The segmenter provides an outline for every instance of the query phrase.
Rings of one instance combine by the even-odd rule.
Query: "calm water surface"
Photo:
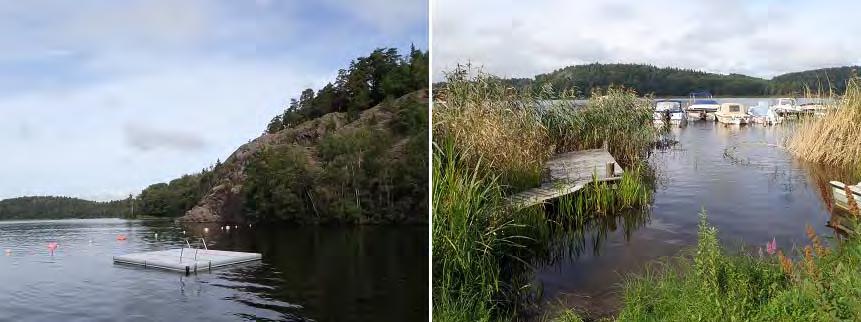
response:
[[[634,219],[619,219],[584,232],[581,245],[563,251],[558,258],[539,264],[534,279],[543,289],[544,310],[552,310],[558,306],[574,307],[600,315],[612,314],[618,307],[619,283],[625,274],[641,272],[645,264],[663,257],[676,255],[681,250],[696,245],[698,213],[705,208],[710,223],[719,229],[719,236],[724,244],[735,247],[743,243],[756,247],[776,238],[779,247],[786,249],[806,244],[805,226],[809,224],[821,235],[832,236],[835,232],[826,226],[831,217],[826,202],[829,191],[823,190],[830,179],[856,183],[859,178],[838,169],[826,169],[799,161],[781,149],[768,144],[782,144],[788,127],[730,126],[709,122],[690,122],[686,128],[673,130],[679,144],[669,150],[653,152],[651,160],[660,176],[650,209]]]
[[[169,221],[134,221],[115,219],[0,222],[0,247],[4,252],[0,259],[0,321],[219,321],[251,320],[336,321],[418,321],[427,319],[428,251],[427,228],[419,226],[334,228],[330,227],[241,227],[222,232],[217,225],[192,225],[180,226]],[[196,246],[201,246],[198,236],[205,236],[210,249],[260,252],[264,255],[261,262],[186,276],[182,274],[113,264],[111,256],[136,252],[176,248],[184,245],[187,238]],[[52,257],[46,245],[53,240],[60,245]],[[116,241],[117,234],[127,234],[128,241]],[[209,227],[209,232],[204,234],[203,227]]]

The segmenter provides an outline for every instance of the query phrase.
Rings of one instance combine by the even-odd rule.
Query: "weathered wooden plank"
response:
[[[611,181],[620,179],[623,171],[609,152],[603,149],[574,151],[555,155],[545,164],[545,168],[549,174],[549,178],[540,186],[508,197],[509,202],[519,209],[537,204],[575,192],[581,189],[587,184],[595,180],[600,181]],[[613,176],[607,177],[607,166],[612,163],[614,167]]]

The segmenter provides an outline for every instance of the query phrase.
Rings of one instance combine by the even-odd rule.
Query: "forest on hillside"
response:
[[[30,196],[0,200],[0,220],[29,219],[85,218],[129,217],[134,206],[132,198],[121,200],[102,202],[92,201],[69,197],[47,196]]]
[[[675,96],[686,96],[692,92],[707,91],[716,96],[730,97],[759,96],[792,96],[805,95],[809,91],[813,93],[827,92],[832,88],[838,94],[843,92],[847,81],[852,77],[857,75],[858,66],[849,66],[811,70],[780,75],[770,79],[766,79],[737,74],[717,74],[688,69],[664,68],[641,64],[595,64],[570,66],[547,73],[537,75],[533,78],[514,78],[504,80],[512,87],[522,89],[537,89],[550,85],[555,93],[574,90],[579,96],[587,96],[596,90],[602,91],[611,86],[623,86],[634,90],[641,95],[649,94],[660,97]]]
[[[334,81],[317,90],[307,88],[289,102],[283,112],[273,117],[263,132],[273,134],[316,119],[331,113],[345,113],[347,122],[355,120],[365,110],[380,105],[385,113],[392,115],[384,124],[374,124],[377,128],[382,127],[385,131],[363,128],[341,133],[332,133],[323,138],[312,157],[319,160],[318,167],[310,168],[307,159],[297,158],[297,147],[277,147],[257,152],[248,167],[248,184],[242,196],[248,201],[241,206],[252,220],[304,222],[317,221],[354,222],[399,222],[418,213],[426,217],[427,197],[427,174],[426,135],[428,130],[427,103],[414,95],[402,100],[395,99],[428,87],[428,52],[412,47],[404,56],[394,48],[379,48],[365,56],[354,59],[347,68],[341,69]],[[211,166],[166,182],[151,184],[138,195],[122,200],[98,202],[66,197],[22,197],[0,201],[0,219],[43,219],[66,218],[130,217],[133,203],[135,216],[180,217],[201,200],[220,181],[222,163],[219,159]],[[307,220],[312,216],[318,216],[324,211],[329,220]]]
[[[318,167],[311,167],[299,147],[272,147],[256,153],[247,168],[247,181],[243,190],[243,211],[249,214],[250,220],[303,222],[318,221],[341,222],[399,222],[406,212],[426,204],[426,160],[427,106],[414,100],[395,103],[395,99],[428,86],[428,53],[411,47],[409,53],[402,55],[394,48],[381,48],[352,61],[348,68],[339,70],[337,78],[316,91],[310,87],[292,99],[281,114],[274,116],[264,131],[270,134],[289,129],[332,113],[345,113],[350,121],[355,120],[361,112],[381,104],[395,116],[386,125],[387,131],[360,129],[354,132],[326,135],[315,150],[319,151],[313,158]],[[156,216],[180,216],[196,204],[218,181],[222,165],[220,161],[198,173],[184,176],[170,182],[151,185],[140,194],[141,214]],[[404,143],[400,158],[386,158],[382,155],[394,144]],[[322,211],[326,213],[325,220],[319,218]]]

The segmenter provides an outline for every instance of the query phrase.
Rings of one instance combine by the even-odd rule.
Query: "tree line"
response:
[[[86,200],[77,198],[60,196],[29,196],[0,200],[0,219],[6,220],[23,219],[48,219],[71,218],[95,218],[118,217],[130,217],[133,210],[135,200],[131,196],[127,199],[102,202]]]
[[[686,96],[692,92],[706,91],[716,96],[796,96],[811,93],[826,93],[831,90],[838,94],[842,93],[848,80],[857,75],[858,66],[849,66],[811,70],[780,75],[770,79],[766,79],[737,74],[717,74],[689,69],[665,68],[642,64],[595,64],[570,66],[547,73],[537,75],[533,78],[521,78],[505,79],[506,83],[515,88],[537,90],[548,85],[557,93],[574,90],[581,96],[588,96],[595,90],[605,90],[611,86],[623,86],[643,95],[650,94],[660,97],[673,96]]]
[[[347,112],[354,116],[360,111],[375,106],[387,97],[399,97],[420,88],[427,88],[428,74],[428,52],[423,52],[412,46],[407,56],[401,56],[396,48],[381,48],[375,50],[367,56],[358,58],[351,62],[348,68],[339,70],[336,80],[315,91],[310,88],[303,90],[298,98],[293,98],[283,113],[274,117],[267,127],[267,133],[273,133],[332,112]]]

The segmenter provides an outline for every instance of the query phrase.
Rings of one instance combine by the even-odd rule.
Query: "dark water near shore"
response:
[[[0,321],[216,321],[256,320],[377,321],[427,321],[428,285],[428,255],[427,228],[423,226],[319,227],[241,227],[222,232],[217,225],[177,225],[169,221],[133,221],[114,219],[0,222],[0,249],[12,251],[0,257]],[[261,262],[186,276],[184,274],[112,264],[112,256],[128,253],[181,247],[189,236],[205,236],[210,249],[260,252],[264,255]],[[52,240],[60,245],[52,257],[46,247]],[[128,241],[116,241],[117,234],[126,234]],[[201,245],[198,238],[188,238],[197,246]],[[203,227],[209,227],[209,233],[203,233]]]
[[[651,159],[659,176],[653,202],[648,210],[639,215],[641,220],[628,220],[627,230],[623,228],[625,221],[620,219],[613,225],[606,225],[585,232],[583,251],[568,251],[559,258],[540,265],[535,273],[535,282],[543,288],[543,310],[549,312],[559,307],[572,307],[600,316],[612,314],[619,308],[620,284],[624,274],[641,272],[646,264],[663,257],[678,255],[679,251],[696,244],[698,213],[705,208],[710,223],[718,228],[721,241],[732,248],[746,244],[757,248],[774,238],[782,249],[808,244],[804,226],[810,224],[820,235],[832,236],[836,233],[826,225],[831,218],[826,201],[831,196],[826,184],[830,179],[856,183],[859,178],[842,169],[829,169],[796,160],[783,149],[768,145],[781,143],[792,125],[769,127],[758,126],[728,127],[711,122],[691,122],[687,127],[673,130],[679,144],[665,151],[655,151]]]

